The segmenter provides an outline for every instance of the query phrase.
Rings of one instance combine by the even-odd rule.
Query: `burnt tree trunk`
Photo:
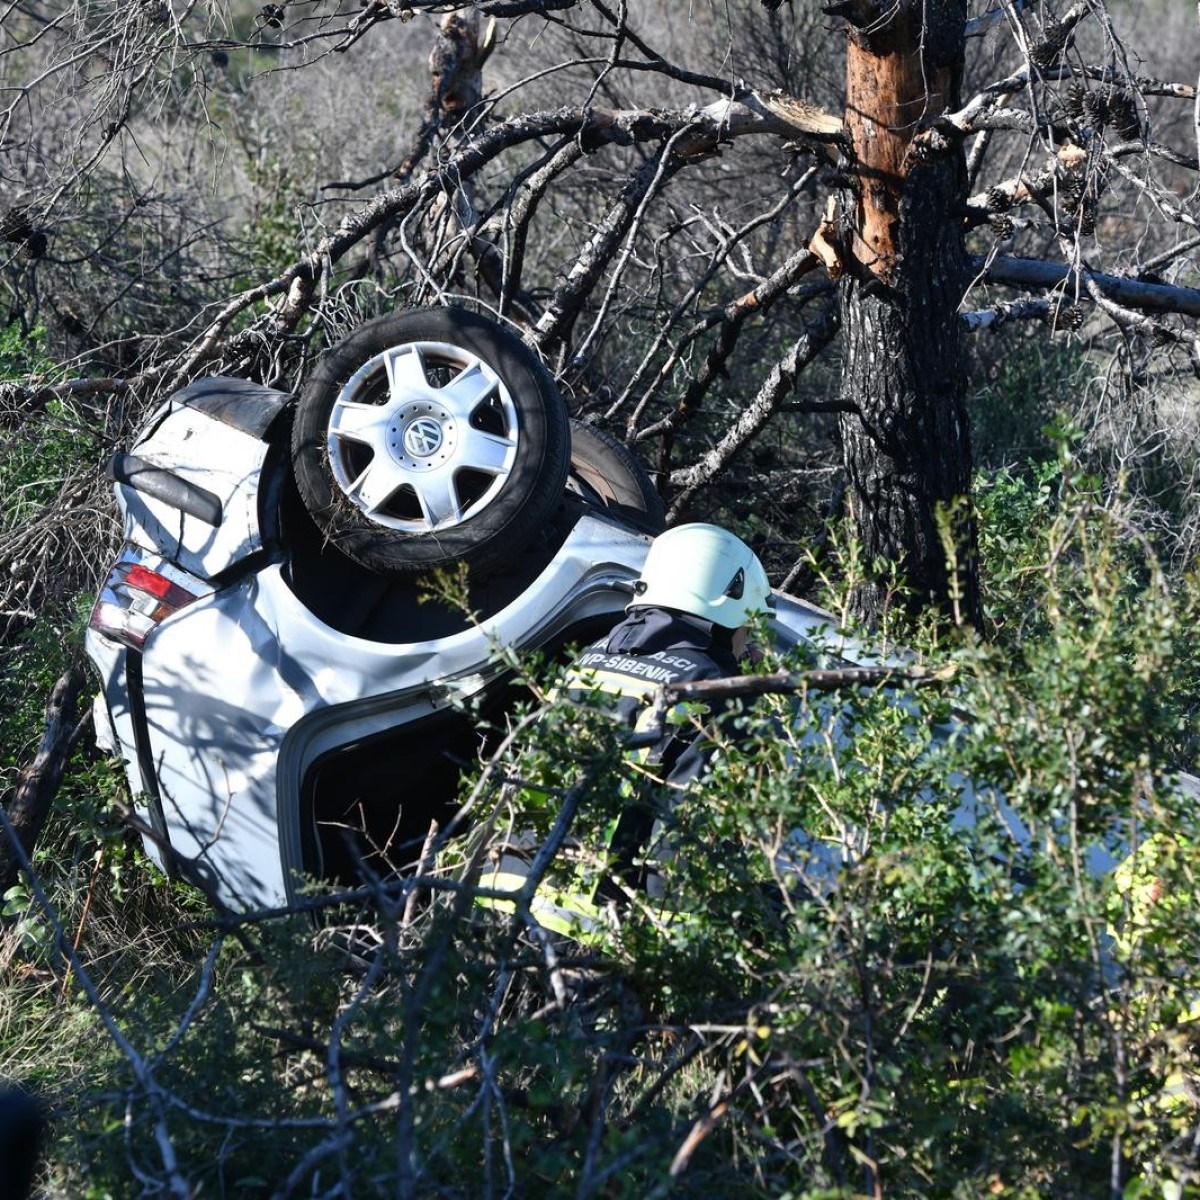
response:
[[[844,367],[841,399],[853,408],[839,419],[848,489],[869,575],[855,596],[859,615],[876,624],[892,599],[885,574],[872,563],[897,564],[910,591],[905,604],[913,610],[932,605],[977,624],[979,613],[974,524],[969,515],[971,452],[966,412],[962,337],[958,309],[968,279],[961,214],[966,195],[965,159],[958,141],[928,152],[928,139],[913,140],[943,112],[957,107],[964,48],[965,0],[860,0],[849,18],[846,125],[854,163],[843,214],[846,259],[841,291]],[[948,562],[938,524],[941,510],[950,517],[955,539],[955,563]]]

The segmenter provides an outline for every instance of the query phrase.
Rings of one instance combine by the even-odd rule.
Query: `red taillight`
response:
[[[110,573],[95,603],[89,622],[90,628],[131,648],[141,648],[150,631],[165,618],[211,591],[210,586],[160,559],[128,547]]]
[[[165,576],[140,565],[135,565],[128,572],[125,579],[125,587],[132,592],[142,592],[163,601],[161,606],[173,611],[190,603],[197,598],[197,594],[181,586]],[[168,614],[164,612],[157,620]]]
[[[135,565],[128,571],[126,582],[130,587],[146,592],[164,599],[171,587],[171,582],[165,577],[157,574],[140,565]]]

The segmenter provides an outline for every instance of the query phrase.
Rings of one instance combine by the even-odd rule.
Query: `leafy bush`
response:
[[[529,666],[532,696],[503,751],[469,782],[473,830],[444,847],[436,870],[338,897],[313,889],[307,916],[234,922],[180,918],[187,892],[127,878],[121,898],[103,876],[88,898],[59,883],[60,925],[78,960],[64,970],[47,940],[22,944],[20,925],[4,933],[10,980],[0,1032],[0,1070],[40,1086],[56,1109],[49,1195],[126,1196],[134,1186],[213,1195],[603,1196],[1195,1196],[1196,1028],[1200,973],[1194,952],[1196,810],[1170,772],[1190,755],[1196,592],[1191,580],[1168,583],[1145,541],[1130,534],[1120,502],[1071,472],[998,476],[981,498],[996,638],[920,643],[923,661],[958,663],[953,686],[813,691],[759,700],[719,730],[712,772],[675,810],[664,898],[640,897],[574,940],[548,934],[527,917],[474,905],[470,885],[499,843],[522,831],[571,835],[551,872],[566,890],[588,889],[600,871],[607,826],[626,801],[631,771],[605,711],[554,700],[552,671]],[[1110,867],[1136,843],[1139,855],[1115,877]],[[44,874],[88,868],[44,861]]]

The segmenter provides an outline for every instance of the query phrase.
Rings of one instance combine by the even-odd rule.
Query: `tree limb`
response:
[[[765,312],[804,275],[816,268],[819,259],[806,248],[793,255],[761,285],[725,306],[716,342],[710,349],[700,370],[691,381],[675,408],[667,417],[639,431],[633,440],[640,442],[678,428],[694,414],[715,378],[723,371],[726,363],[735,346],[740,330],[751,314]]]
[[[998,25],[1002,24],[1009,20],[1017,13],[1037,3],[1037,0],[1010,0],[967,20],[964,27],[965,34],[967,38],[982,36]]]
[[[798,376],[832,339],[838,327],[837,307],[831,304],[793,345],[787,355],[774,366],[759,391],[717,445],[694,466],[671,473],[670,482],[679,489],[668,513],[668,521],[676,519],[701,487],[721,473],[739,450],[761,429],[777,409],[784,396],[794,388]]]
[[[1130,308],[1200,317],[1200,290],[1172,285],[1149,283],[1114,275],[1077,269],[1070,265],[1039,260],[1002,256],[986,260],[978,258],[972,260],[974,268],[985,282],[1027,288],[1053,288],[1062,290],[1074,297],[1086,291],[1086,283],[1093,282],[1107,296]]]
[[[669,706],[688,700],[705,700],[741,698],[774,694],[787,694],[806,691],[823,692],[862,687],[874,688],[905,684],[916,686],[926,686],[948,682],[957,674],[957,665],[952,663],[940,668],[879,666],[863,666],[790,672],[784,671],[766,675],[703,680],[664,686],[662,690]]]
[[[44,731],[35,759],[20,771],[14,791],[5,805],[14,835],[19,836],[24,855],[31,856],[57,793],[69,754],[74,728],[74,715],[84,675],[78,666],[72,666],[57,679],[47,705]],[[17,882],[20,856],[9,838],[0,837],[0,896]]]
[[[1059,308],[1057,301],[1046,299],[1024,298],[998,304],[986,309],[966,312],[961,315],[964,327],[972,332],[997,329],[1012,320],[1046,319]]]

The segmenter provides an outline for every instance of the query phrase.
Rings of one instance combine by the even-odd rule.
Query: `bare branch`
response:
[[[531,341],[543,351],[558,342],[567,342],[574,321],[600,276],[608,267],[617,247],[631,230],[647,199],[668,178],[683,166],[683,161],[663,151],[643,165],[629,181],[597,230],[579,255],[566,280],[555,292],[531,335]]]
[[[20,850],[31,856],[60,784],[71,744],[75,708],[83,677],[79,667],[71,666],[56,682],[47,703],[45,725],[38,751],[33,761],[21,770],[14,791],[4,802],[12,829],[20,838]],[[0,895],[16,883],[20,859],[17,846],[3,837],[0,841]]]
[[[974,260],[975,267],[986,282],[1021,287],[1055,289],[1076,299],[1085,290],[1088,283],[1094,283],[1104,295],[1130,308],[1200,317],[1200,290],[1163,284],[1144,282],[1113,275],[1076,269],[1072,266],[1040,260],[999,256],[989,260]]]
[[[811,251],[805,249],[795,253],[764,283],[730,303],[721,312],[718,336],[703,365],[672,412],[662,420],[637,432],[634,441],[641,442],[678,428],[695,414],[714,379],[720,374],[733,351],[743,325],[751,315],[764,313],[803,276],[817,267],[820,261]],[[706,330],[716,322],[709,320],[702,324]]]
[[[967,20],[964,28],[966,38],[982,36],[997,26],[1003,24],[1012,19],[1013,15],[1037,3],[1037,0],[1010,0],[1010,3],[1002,3],[973,18]]]
[[[758,93],[743,90],[733,97],[716,101],[701,110],[700,115],[715,122],[725,136],[734,137],[750,133],[770,132],[793,138],[810,138],[820,142],[840,142],[844,137],[844,125],[840,118],[815,105],[780,92]],[[684,143],[679,152],[685,155],[708,147],[699,142],[694,147]]]
[[[722,236],[705,269],[696,275],[688,291],[656,333],[653,343],[630,377],[621,393],[604,415],[610,419],[623,409],[677,326],[734,251],[761,226],[772,222],[794,203],[802,188],[814,176],[815,168],[811,168],[790,187],[774,206],[749,220],[739,228]],[[722,310],[710,313],[687,329],[664,358],[655,376],[641,396],[626,425],[626,440],[633,442],[637,437],[637,424],[646,408],[666,384],[677,364],[695,340],[717,324],[734,318],[736,311],[762,305],[763,301],[760,291],[771,287],[768,279],[747,295],[740,297]]]
[[[662,686],[657,689],[650,724],[629,739],[630,748],[656,743],[663,735],[669,713],[678,703],[693,700],[710,704],[714,701],[750,698],[764,695],[835,691],[857,688],[881,688],[903,685],[921,687],[946,683],[955,678],[958,668],[954,662],[938,668],[887,666],[867,666],[809,670],[696,681]]]
[[[998,304],[986,309],[962,313],[964,327],[973,332],[987,330],[995,330],[1012,320],[1045,320],[1058,309],[1057,301],[1042,299],[1020,299]]]
[[[774,366],[759,391],[718,444],[694,466],[673,472],[670,477],[671,484],[679,490],[669,510],[668,520],[676,519],[701,487],[722,472],[736,454],[768,420],[777,409],[785,395],[793,389],[798,376],[832,339],[838,326],[836,309],[831,304],[794,344],[786,356]]]

